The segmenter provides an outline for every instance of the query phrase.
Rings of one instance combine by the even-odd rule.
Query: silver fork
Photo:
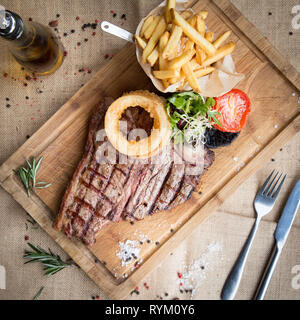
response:
[[[279,172],[277,172],[270,183],[269,182],[271,179],[275,170],[274,169],[257,194],[254,201],[254,207],[257,215],[255,223],[253,227],[246,243],[227,279],[224,285],[221,296],[222,300],[232,300],[236,294],[243,272],[247,258],[249,252],[255,235],[262,217],[270,212],[274,206],[277,197],[285,180],[286,175],[281,179],[282,174],[278,177]],[[277,189],[275,189],[280,180],[281,181]]]

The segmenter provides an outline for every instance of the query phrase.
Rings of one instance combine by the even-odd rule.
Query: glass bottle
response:
[[[19,63],[27,69],[38,75],[48,75],[56,71],[61,66],[64,59],[64,49],[61,43],[48,27],[35,22],[24,22],[19,15],[7,10],[5,11],[0,11],[0,36],[7,41],[10,52]]]

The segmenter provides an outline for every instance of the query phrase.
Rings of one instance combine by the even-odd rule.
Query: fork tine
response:
[[[264,190],[268,184],[268,183],[272,176],[275,170],[276,169],[274,169],[266,180],[262,187],[260,188],[259,193],[262,194],[263,194]]]
[[[272,196],[273,192],[275,189],[282,176],[282,173],[281,173],[276,182],[270,191],[268,195],[271,196]]]
[[[269,191],[273,184],[275,180],[278,175],[279,172],[277,172],[271,182],[268,186],[266,190],[264,191],[264,195],[268,196],[269,195]]]
[[[276,199],[278,195],[285,180],[287,175],[285,175],[282,180],[279,186],[272,196],[273,199]]]

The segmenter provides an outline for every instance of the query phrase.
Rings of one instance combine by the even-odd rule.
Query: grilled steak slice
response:
[[[97,233],[108,223],[122,219],[139,220],[150,214],[176,207],[189,199],[199,182],[202,174],[214,162],[214,153],[208,149],[204,148],[204,165],[199,165],[189,161],[181,155],[173,144],[168,145],[164,150],[149,161],[133,159],[120,154],[101,136],[100,131],[104,126],[104,115],[111,101],[104,101],[96,109],[91,119],[87,141],[83,156],[64,195],[55,225],[58,230],[63,230],[68,237],[74,236],[89,245],[94,243]],[[122,118],[126,122],[126,128],[121,130],[126,137],[129,131],[136,128],[144,128],[149,136],[154,121],[143,109],[138,107],[127,109]],[[199,157],[203,155],[199,153]]]

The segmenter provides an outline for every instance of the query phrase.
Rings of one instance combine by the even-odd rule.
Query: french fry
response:
[[[173,24],[168,24],[167,27],[167,29],[165,29],[169,32],[171,32],[173,28]]]
[[[196,22],[196,28],[198,32],[202,35],[203,38],[205,34],[205,22],[203,18],[199,15],[197,15]]]
[[[211,43],[213,42],[213,36],[214,38],[213,32],[206,32],[205,35],[205,39]]]
[[[152,35],[157,26],[160,21],[161,17],[160,16],[156,16],[153,21],[144,32],[144,36],[148,41]]]
[[[191,40],[189,38],[185,44],[185,47],[183,52],[187,51],[195,49],[194,48],[194,42]]]
[[[174,23],[181,27],[186,35],[203,49],[209,56],[213,56],[216,54],[216,50],[214,46],[208,41],[200,35],[198,31],[196,30],[173,9],[171,9],[171,15]]]
[[[219,48],[214,56],[209,57],[203,62],[202,66],[205,67],[209,66],[214,63],[221,59],[227,55],[233,52],[233,51],[235,47],[235,43],[231,41],[222,47]]]
[[[199,65],[202,66],[203,63],[206,58],[206,55],[204,51],[197,45],[196,48],[196,60]]]
[[[180,56],[172,60],[169,64],[169,69],[175,70],[176,69],[180,69],[181,67],[192,59],[195,53],[195,50],[189,50],[184,52],[182,52],[184,53]]]
[[[182,69],[187,80],[190,86],[193,90],[197,92],[201,92],[200,87],[199,85],[196,77],[191,66],[191,64],[192,63],[188,62],[182,66]]]
[[[182,18],[186,19],[185,20],[191,17],[192,16],[192,12],[191,11],[187,11],[187,10],[181,13]]]
[[[152,52],[147,58],[147,62],[149,63],[152,68],[158,60],[159,56],[159,54],[158,47],[155,47],[155,48]]]
[[[179,77],[174,77],[169,79],[168,78],[168,83],[171,85],[175,83],[179,82],[180,78],[179,80]]]
[[[147,44],[145,40],[144,40],[140,37],[136,35],[135,34],[135,38],[139,46],[143,49],[145,49],[145,48]]]
[[[159,42],[159,52],[161,55],[164,50],[168,42],[170,35],[171,34],[167,31],[166,30],[160,39]]]
[[[217,50],[226,40],[227,40],[231,33],[231,31],[226,31],[228,32],[223,33],[213,44]]]
[[[182,28],[175,25],[168,42],[162,54],[163,58],[165,59],[169,59],[177,55],[178,45],[182,35]]]
[[[199,69],[202,68],[201,65],[199,65],[196,59],[197,58],[193,58],[190,62],[192,69],[193,70]]]
[[[208,67],[206,68],[202,68],[194,71],[194,74],[197,79],[198,79],[204,76],[209,74],[215,70],[216,69],[212,67]]]
[[[185,79],[185,76],[182,70],[178,71],[180,70],[176,70],[179,72],[179,76],[168,79],[169,83],[172,84],[179,82]]]
[[[185,46],[185,45],[188,40],[188,38],[183,36],[182,35],[180,42],[180,47],[179,51],[180,55],[183,53]]]
[[[204,20],[207,18],[208,14],[208,12],[206,11],[200,11],[199,14]]]
[[[154,19],[154,18],[152,15],[148,17],[144,22],[142,27],[140,31],[140,37],[143,37],[146,30],[152,23]]]
[[[167,30],[160,39],[159,42],[159,70],[163,70],[167,69],[168,65],[168,61],[162,57],[162,53],[164,50],[168,42],[170,34]],[[170,85],[169,84],[168,80],[164,79],[162,81],[165,88],[166,88]]]
[[[166,7],[166,10],[165,15],[166,21],[167,23],[171,23],[172,19],[171,18],[170,10],[173,9],[175,9],[176,5],[176,0],[168,0]]]
[[[197,19],[197,17],[198,16],[194,15],[190,17],[187,21],[191,26],[195,28]]]
[[[153,71],[153,75],[158,79],[162,79],[161,80],[165,79],[178,77],[180,74],[181,73],[177,70],[159,70],[157,71]]]
[[[147,44],[146,48],[144,49],[142,59],[143,63],[145,63],[147,58],[152,52],[159,40],[161,36],[162,36],[166,29],[167,25],[165,21],[164,17],[160,17],[160,20],[152,35]]]

